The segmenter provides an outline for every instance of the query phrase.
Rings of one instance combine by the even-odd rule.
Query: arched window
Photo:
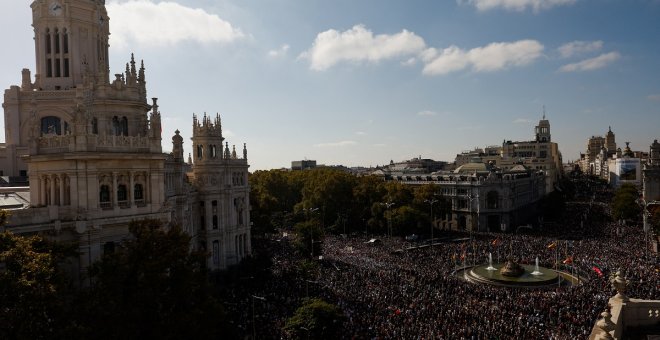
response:
[[[112,119],[112,124],[113,134],[116,136],[120,135],[121,130],[120,129],[119,117],[115,116]]]
[[[213,251],[213,264],[217,266],[220,262],[220,256],[219,241],[215,240],[214,242],[213,240],[213,247],[212,245]]]
[[[68,34],[67,29],[64,29],[63,34],[63,53],[69,53],[68,42]]]
[[[489,191],[487,195],[487,208],[490,209],[498,209],[499,207],[499,195],[497,191]]]
[[[126,117],[124,115],[121,120],[121,124],[120,128],[121,128],[120,134],[124,136],[128,136],[128,122]]]
[[[43,117],[41,120],[41,131],[42,135],[51,134],[55,134],[60,135],[62,134],[61,127],[61,121],[59,117],[53,116],[46,116],[48,117]]]
[[[200,229],[202,230],[206,230],[206,226],[205,211],[205,202],[201,201],[203,202],[199,202],[199,207],[200,225]]]
[[[99,201],[101,205],[102,208],[107,208],[111,207],[110,202],[110,190],[108,185],[102,185],[100,186],[99,197]]]
[[[197,147],[197,158],[201,159],[202,157],[203,159],[203,146],[199,145]]]
[[[137,202],[137,200],[142,200],[144,199],[143,186],[143,185],[138,183],[134,185],[134,198]]]
[[[50,29],[46,29],[45,42],[46,53],[48,54],[52,53],[51,36],[51,34]]]
[[[56,27],[54,34],[55,51],[56,55],[58,53],[60,53],[60,34],[58,29]]]
[[[121,202],[122,201],[127,201],[127,189],[126,185],[122,184],[119,184],[117,188],[117,200]]]

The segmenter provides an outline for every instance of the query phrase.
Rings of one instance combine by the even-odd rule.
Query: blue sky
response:
[[[441,1],[349,0],[189,0],[185,1],[107,0],[111,29],[110,73],[121,73],[132,52],[146,63],[148,95],[157,97],[164,117],[164,150],[171,150],[170,136],[179,128],[189,151],[193,113],[220,113],[229,145],[247,143],[251,170],[289,167],[292,160],[315,159],[317,163],[372,166],[419,156],[452,161],[456,153],[479,146],[500,144],[504,140],[529,140],[545,106],[554,142],[558,142],[565,161],[576,159],[591,135],[603,135],[611,125],[620,146],[627,140],[635,150],[648,150],[649,144],[660,137],[660,0],[449,0]],[[0,59],[0,85],[20,84],[20,69],[27,67],[34,70],[34,48],[31,29],[30,1],[3,1],[0,5],[0,28],[12,33]]]

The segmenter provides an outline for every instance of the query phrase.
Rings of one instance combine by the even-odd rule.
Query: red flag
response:
[[[603,274],[602,272],[598,267],[594,266],[592,268],[600,278],[601,276],[602,278]]]
[[[572,264],[573,262],[573,256],[570,256],[566,258],[563,262],[563,264]]]
[[[501,239],[500,241],[499,237],[495,239],[491,242],[492,246],[496,246],[495,247],[499,245],[501,243]]]

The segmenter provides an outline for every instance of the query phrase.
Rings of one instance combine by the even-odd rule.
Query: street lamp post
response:
[[[256,339],[256,332],[255,313],[255,305],[254,300],[257,299],[258,299],[265,302],[266,301],[265,297],[255,296],[257,295],[251,295],[252,301],[252,321],[253,335],[253,339]]]
[[[429,203],[430,207],[431,219],[431,239],[430,244],[432,248],[433,244],[433,241],[434,237],[433,232],[434,234],[434,221],[433,208],[433,204],[438,202],[438,200],[436,199],[427,200],[429,199],[425,200],[426,203]]]
[[[310,247],[311,245],[310,252],[310,257],[313,258],[314,256],[314,244],[313,233],[313,229],[310,229]],[[318,208],[302,208],[302,211],[305,212],[306,218],[309,222],[309,214],[318,210],[320,209]]]
[[[396,203],[392,202],[389,202],[385,203],[381,203],[381,205],[385,205],[389,213],[388,220],[388,235],[391,239],[392,230],[390,229],[392,228],[391,223],[391,213],[390,208]]]

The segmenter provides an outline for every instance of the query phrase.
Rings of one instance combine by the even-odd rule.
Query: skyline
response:
[[[173,2],[137,1],[106,1],[110,19],[110,74],[121,73],[132,52],[145,62],[148,97],[158,97],[163,119],[163,150],[171,150],[171,137],[176,129],[182,130],[186,155],[191,149],[192,115],[220,113],[227,141],[239,149],[247,142],[251,170],[289,167],[292,160],[315,159],[320,165],[373,166],[419,157],[453,162],[455,154],[477,147],[501,144],[502,140],[533,140],[533,128],[541,118],[545,104],[553,141],[558,143],[564,162],[577,159],[591,135],[604,135],[610,125],[622,149],[629,140],[633,149],[647,151],[660,125],[660,36],[653,32],[660,17],[660,1],[512,0],[417,1],[414,5],[398,0],[383,4],[373,0],[359,3],[285,0],[275,2],[198,0]],[[0,81],[5,88],[20,83],[20,70],[25,67],[35,71],[30,7],[3,2],[1,27],[12,34],[5,53],[0,56]]]

